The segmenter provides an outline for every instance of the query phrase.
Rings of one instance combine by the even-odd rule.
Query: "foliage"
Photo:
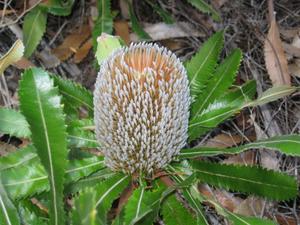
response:
[[[30,136],[30,132],[27,121],[26,120],[22,114],[18,112],[11,109],[5,108],[0,108],[0,132],[3,133],[9,134],[10,136],[23,137],[28,137]]]
[[[20,223],[20,219],[15,207],[9,198],[3,186],[0,181],[0,224],[15,225],[21,224]]]
[[[111,4],[110,0],[97,0],[98,12],[99,15],[98,16],[95,22],[95,23],[92,34],[93,40],[93,47],[95,53],[97,49],[97,38],[103,33],[111,34],[113,30],[113,18],[111,14],[110,6]]]
[[[92,93],[80,85],[38,68],[31,68],[23,73],[19,89],[20,111],[4,108],[0,108],[0,131],[8,135],[26,139],[30,144],[0,158],[1,185],[0,190],[0,224],[82,224],[86,225],[99,224],[151,224],[160,219],[166,224],[190,224],[209,225],[202,206],[208,204],[227,220],[234,224],[275,224],[269,220],[239,215],[228,210],[214,199],[206,196],[198,191],[197,184],[204,183],[215,187],[277,200],[287,200],[297,197],[297,180],[283,172],[269,170],[256,166],[225,165],[209,160],[210,156],[237,154],[247,150],[265,148],[279,151],[287,155],[299,156],[300,135],[289,135],[257,141],[230,148],[199,147],[183,149],[173,162],[153,177],[148,177],[144,174],[125,174],[110,170],[105,165],[103,156],[98,156],[96,148],[103,146],[95,140]],[[192,59],[186,63],[192,97],[191,114],[189,124],[189,141],[197,139],[245,108],[258,106],[293,93],[298,88],[292,87],[277,87],[269,89],[256,99],[254,99],[256,87],[255,81],[248,81],[239,86],[234,83],[241,59],[241,50],[235,50],[222,61],[219,59],[223,44],[223,30],[212,36]],[[120,40],[110,35],[98,39],[98,50],[96,56],[101,61],[107,59],[113,50],[122,47]],[[101,29],[109,29],[111,18],[109,1],[103,1],[99,9],[105,10],[97,19]],[[47,13],[62,14],[60,0],[52,1],[52,6],[41,5],[33,11],[48,9]],[[31,198],[37,199],[40,209],[33,205]],[[70,6],[74,1],[66,1]]]
[[[191,161],[192,170],[195,174],[196,178],[201,182],[207,183],[217,187],[220,187],[229,190],[238,191],[246,193],[252,193],[264,197],[277,200],[287,200],[296,196],[297,194],[297,184],[295,179],[291,177],[285,175],[274,171],[269,171],[263,168],[246,166],[224,165],[217,163],[213,163],[201,161]]]
[[[24,39],[25,51],[24,53],[25,57],[29,57],[33,53],[40,41],[46,29],[47,15],[47,11],[43,8],[38,6],[32,10],[25,16],[24,21],[23,29]]]
[[[129,9],[130,19],[132,24],[132,28],[133,30],[138,36],[141,40],[148,40],[152,38],[144,31],[137,18],[134,12],[134,10],[132,4],[127,0]]]
[[[69,0],[65,1],[61,0],[52,0],[45,3],[43,1],[34,8],[27,13],[24,19],[23,30],[24,42],[25,48],[24,57],[30,57],[37,47],[43,36],[46,30],[47,17],[47,13],[50,13],[54,15],[62,16],[66,16],[70,14],[74,1],[75,0]]]
[[[60,98],[58,95],[58,90],[53,86],[53,82],[50,78],[49,75],[40,69],[35,68],[28,70],[24,73],[20,82],[20,88],[19,93],[21,106],[20,107],[28,122],[32,133],[32,140],[41,161],[47,172],[49,180],[51,193],[51,202],[50,215],[52,215],[50,223],[55,225],[64,223],[63,196],[63,192],[64,174],[67,163],[66,159],[67,153],[66,128],[63,121],[65,120],[60,102]]]
[[[221,19],[219,14],[208,4],[203,0],[188,0],[188,2],[201,11],[205,13],[210,13],[212,17],[215,21],[220,21]]]

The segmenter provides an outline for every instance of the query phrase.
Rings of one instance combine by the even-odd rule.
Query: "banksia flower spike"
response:
[[[95,86],[94,97],[96,136],[101,145],[101,151],[105,156],[105,161],[107,166],[116,171],[122,171],[130,174],[143,172],[148,174],[167,165],[186,143],[188,126],[190,98],[187,75],[184,67],[176,56],[165,48],[152,44],[139,43],[116,50],[110,57],[101,64],[101,68]]]

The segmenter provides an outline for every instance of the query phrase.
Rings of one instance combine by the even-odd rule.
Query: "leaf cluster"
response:
[[[152,224],[160,219],[167,225],[182,224],[210,224],[202,205],[209,203],[221,215],[235,224],[275,224],[267,219],[241,216],[229,211],[214,199],[201,194],[196,185],[203,183],[219,188],[281,201],[297,197],[297,183],[295,178],[284,173],[265,169],[258,166],[246,166],[226,165],[209,161],[208,156],[236,154],[251,149],[267,148],[289,155],[300,156],[300,135],[289,135],[262,140],[226,149],[203,147],[182,149],[175,160],[154,177],[146,177],[142,174],[136,175],[123,174],[109,169],[105,166],[104,157],[94,154],[97,147],[102,146],[95,139],[93,116],[93,104],[92,93],[80,85],[38,68],[30,68],[23,73],[19,89],[20,111],[4,108],[0,108],[0,131],[8,135],[26,139],[30,144],[0,158],[1,181],[0,186],[0,224],[49,224],[53,225],[68,224],[82,224],[86,225],[101,224],[129,225],[138,224]],[[296,88],[277,87],[268,90],[261,96],[254,100],[256,86],[254,81],[249,81],[240,86],[234,83],[242,55],[239,49],[234,50],[224,60],[220,60],[220,55],[223,45],[223,31],[215,33],[191,60],[186,63],[192,99],[191,114],[189,124],[189,141],[195,140],[247,107],[261,105],[292,93]],[[106,49],[105,54],[97,57],[101,62],[113,49],[121,47],[113,40],[114,45]],[[33,203],[32,199],[38,202],[39,208]],[[88,113],[82,114],[85,109]],[[99,48],[103,47],[100,43]]]

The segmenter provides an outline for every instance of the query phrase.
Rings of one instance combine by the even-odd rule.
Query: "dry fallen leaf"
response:
[[[72,33],[64,39],[63,43],[56,48],[52,50],[52,54],[53,54],[58,57],[61,61],[64,61],[71,57],[73,53],[76,53],[80,46],[91,34],[90,27],[87,25],[85,25],[74,32]]]
[[[300,28],[298,27],[299,28],[295,27],[297,28],[286,29],[284,28],[280,28],[280,34],[286,39],[294,38],[294,36],[298,34],[300,32]]]
[[[156,41],[157,40],[161,40],[173,38],[188,37],[193,36],[198,37],[198,36],[202,37],[206,35],[204,33],[194,29],[191,25],[185,22],[181,22],[172,24],[168,24],[161,22],[162,23],[151,24],[145,23],[143,27],[144,27],[145,32],[149,34],[152,40]],[[130,33],[130,38],[132,42],[138,41],[138,38],[136,34],[132,33],[131,35]]]
[[[255,151],[246,151],[248,152],[244,152],[237,155],[231,156],[228,158],[222,161],[222,163],[226,164],[243,165],[254,165],[255,163],[255,155],[256,157]]]
[[[215,198],[223,207],[230,211],[234,211],[240,204],[240,203],[244,200],[240,198],[235,196],[231,193],[227,191],[218,189],[214,189],[210,188],[207,184],[201,184],[199,187],[199,191],[200,193],[208,198],[213,199]]]
[[[290,44],[284,42],[283,45],[285,51],[288,55],[296,57],[300,57],[300,47],[292,46],[294,45]]]
[[[2,75],[5,69],[12,64],[16,63],[17,61],[21,59],[24,53],[24,46],[21,40],[17,40],[5,55],[3,55],[0,59],[0,75]]]
[[[30,61],[26,58],[24,57],[21,58],[21,59],[14,63],[14,67],[15,66],[19,69],[25,69],[36,66]]]
[[[275,215],[275,216],[277,220],[278,224],[283,225],[297,225],[297,220],[295,218],[286,216],[287,215],[281,214],[277,213],[279,214]]]
[[[87,40],[77,51],[74,56],[74,61],[75,63],[79,63],[87,56],[89,52],[92,47],[92,40],[91,38]]]
[[[114,22],[114,27],[116,35],[121,37],[124,41],[127,44],[125,45],[129,45],[130,41],[129,26],[127,21],[118,21]]]
[[[0,15],[3,16],[9,15],[15,13],[15,10],[9,10],[5,9],[7,10],[0,10]]]
[[[289,69],[292,75],[295,76],[300,77],[300,66],[296,63],[292,63],[294,64],[289,64]]]
[[[36,57],[40,59],[42,63],[43,66],[48,69],[51,68],[53,68],[59,65],[60,63],[60,59],[59,61],[58,57],[51,53],[51,50],[47,47],[40,52],[36,52]]]
[[[289,73],[287,61],[281,41],[279,32],[275,18],[273,18],[271,22],[271,25],[266,39],[265,40],[264,49],[265,61],[268,73],[273,85],[277,86],[280,85],[291,85],[290,75]]]
[[[265,202],[266,201],[261,198],[250,196],[240,203],[238,206],[233,212],[241,215],[248,216],[255,216],[260,215],[260,214],[263,209]]]
[[[237,135],[220,134],[206,141],[205,146],[211,147],[222,148],[230,147],[235,146],[240,143],[241,143],[242,139],[242,137]]]
[[[166,40],[162,40],[160,41],[161,45],[162,45],[172,51],[177,51],[175,50],[183,49],[184,47],[185,42],[184,44],[184,42],[172,39],[164,39]]]

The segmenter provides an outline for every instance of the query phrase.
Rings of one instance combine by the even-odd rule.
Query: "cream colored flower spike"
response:
[[[105,161],[107,166],[116,171],[122,171],[129,174],[144,172],[147,174],[151,173],[155,170],[162,168],[167,165],[186,143],[188,126],[190,98],[187,75],[185,69],[182,64],[176,56],[165,48],[153,44],[139,43],[115,51],[107,60],[102,63],[100,71],[98,75],[95,87],[94,96],[96,135],[98,140],[101,144],[101,151],[105,156]]]

